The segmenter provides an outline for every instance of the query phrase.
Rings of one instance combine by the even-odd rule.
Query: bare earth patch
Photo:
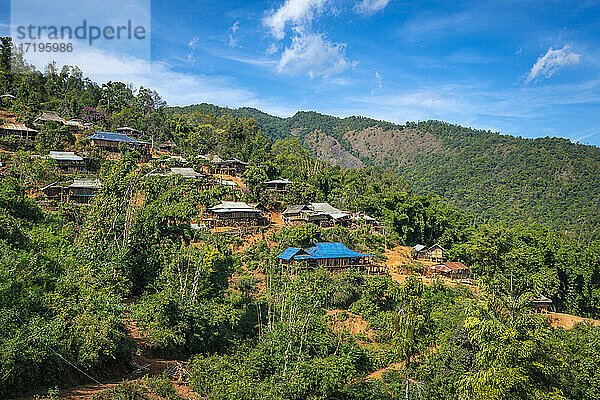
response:
[[[567,314],[551,312],[548,315],[548,319],[552,327],[561,327],[567,329],[572,329],[575,325],[580,323],[583,324],[587,323],[591,324],[595,326],[600,326],[600,320],[596,320],[588,318],[585,318]]]

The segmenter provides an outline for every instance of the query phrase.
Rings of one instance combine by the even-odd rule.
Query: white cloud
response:
[[[579,64],[581,55],[572,52],[569,46],[565,46],[561,49],[554,50],[552,47],[542,56],[538,58],[538,59],[531,69],[526,79],[527,82],[538,79],[551,77],[558,69],[571,64]]]
[[[272,55],[278,52],[279,50],[279,46],[275,43],[273,43],[267,48],[266,53],[268,55]]]
[[[234,22],[234,24],[229,28],[230,32],[226,42],[229,47],[237,47],[238,45],[238,39],[235,34],[239,29],[240,22],[239,20]]]
[[[305,71],[310,78],[318,76],[328,77],[342,72],[357,64],[347,60],[345,56],[345,44],[336,43],[332,43],[324,39],[324,35],[304,31],[303,29],[297,28],[290,47],[285,48],[276,70],[281,73],[297,74]]]
[[[242,56],[227,54],[214,53],[217,56],[226,59],[246,64],[250,65],[259,66],[272,66],[277,65],[277,61],[269,58],[262,58]]]
[[[594,129],[594,130],[590,132],[586,132],[575,136],[578,136],[571,140],[576,143],[579,142],[586,142],[585,139],[587,139],[600,135],[600,130]]]
[[[291,26],[289,33],[291,43],[284,48],[276,68],[278,73],[294,74],[305,73],[312,78],[317,76],[328,77],[342,73],[356,64],[345,58],[345,44],[327,41],[324,34],[314,32],[311,28],[312,21],[317,14],[323,11],[324,6],[329,3],[329,0],[286,0],[276,11],[272,9],[263,20],[263,25],[269,28],[272,35],[278,40],[286,39],[286,27]],[[267,54],[276,54],[279,50],[279,46],[274,43],[267,50]],[[335,12],[334,5],[330,2],[330,11]]]
[[[383,77],[376,71],[375,73],[375,77],[377,84],[377,89],[381,90],[383,87],[382,81]]]
[[[354,9],[357,13],[365,15],[371,15],[385,8],[391,0],[362,0],[354,4]]]
[[[187,47],[191,50],[187,53],[186,58],[188,63],[194,63],[195,61],[194,55],[197,43],[199,42],[199,38],[198,37],[194,37],[187,43]]]
[[[315,12],[320,12],[323,6],[327,0],[286,0],[285,2],[277,11],[271,10],[269,14],[263,20],[263,24],[270,29],[273,36],[281,41],[285,36],[285,28],[288,23],[292,23],[294,25],[302,25],[311,21]]]
[[[198,42],[199,40],[199,38],[198,37],[194,37],[188,42],[187,46],[190,48],[194,48]]]

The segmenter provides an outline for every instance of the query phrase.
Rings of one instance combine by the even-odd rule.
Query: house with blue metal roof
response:
[[[289,247],[276,257],[281,264],[286,264],[301,263],[308,268],[323,267],[332,270],[353,267],[361,269],[370,267],[370,260],[376,256],[357,252],[348,248],[342,243],[329,243],[324,242],[317,243],[312,247],[305,249]]]
[[[151,143],[147,142],[143,142],[131,137],[124,133],[107,132],[103,131],[97,131],[94,135],[87,137],[91,141],[93,145],[102,149],[113,152],[119,151],[120,146],[123,142],[128,148],[139,150],[143,153],[151,148]]]

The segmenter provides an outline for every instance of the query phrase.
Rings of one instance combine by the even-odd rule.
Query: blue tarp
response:
[[[87,138],[92,139],[112,141],[131,143],[135,143],[139,142],[135,139],[130,137],[125,134],[121,133],[98,131],[93,135]]]
[[[320,259],[346,258],[369,257],[374,257],[374,255],[359,253],[349,249],[342,243],[317,243],[315,246],[307,249],[301,254],[297,253],[302,249],[294,248],[288,248],[277,257],[285,260],[289,260],[293,258],[295,260]]]

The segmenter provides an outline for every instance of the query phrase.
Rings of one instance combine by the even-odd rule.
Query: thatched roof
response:
[[[66,120],[61,117],[54,111],[43,111],[41,115],[34,121],[41,121],[43,122],[48,121],[53,121],[58,122],[64,124],[66,124]]]

